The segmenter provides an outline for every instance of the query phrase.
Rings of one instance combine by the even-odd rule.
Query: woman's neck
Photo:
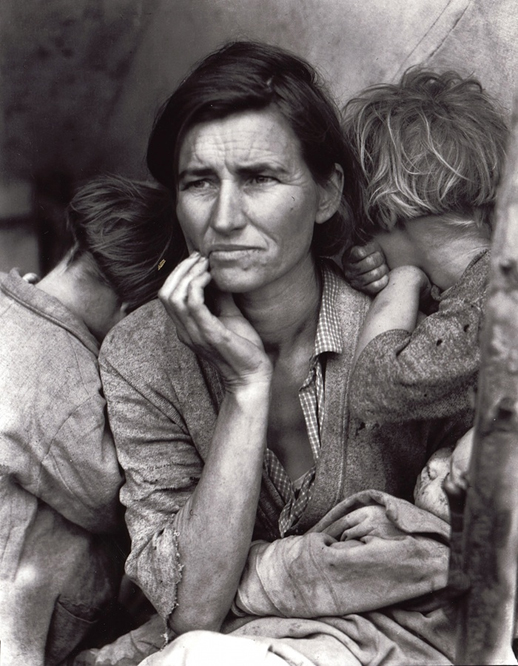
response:
[[[308,256],[308,261],[297,267],[283,278],[260,290],[244,294],[234,294],[235,301],[243,314],[250,322],[261,338],[268,354],[274,356],[285,355],[295,348],[303,344],[313,345],[316,332],[321,296],[321,282],[320,273],[312,258]]]

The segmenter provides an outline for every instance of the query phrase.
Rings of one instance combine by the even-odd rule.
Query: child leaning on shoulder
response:
[[[504,158],[508,129],[498,106],[475,78],[464,78],[453,72],[438,73],[417,68],[406,72],[399,83],[371,87],[345,105],[344,126],[357,160],[362,196],[356,218],[355,245],[344,254],[343,269],[352,285],[375,296],[359,340],[351,389],[351,411],[357,416],[377,423],[432,419],[437,425],[437,448],[451,446],[473,424],[473,399],[480,361],[479,334],[488,282],[492,215]],[[456,432],[441,433],[441,418],[456,418]]]

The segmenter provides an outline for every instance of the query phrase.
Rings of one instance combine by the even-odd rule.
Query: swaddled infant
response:
[[[466,491],[468,483],[468,472],[473,442],[473,429],[470,429],[458,442],[454,449],[448,448],[441,448],[432,455],[418,478],[414,491],[414,497],[415,505],[430,512],[448,522],[450,521],[448,500],[444,486],[448,487],[448,492],[455,494]]]

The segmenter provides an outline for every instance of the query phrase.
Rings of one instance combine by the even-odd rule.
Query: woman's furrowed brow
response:
[[[236,168],[236,172],[241,176],[249,176],[258,175],[266,172],[280,175],[288,173],[288,169],[284,166],[280,164],[269,162],[261,162],[259,163],[255,163],[243,165]]]
[[[255,163],[236,166],[235,173],[240,177],[246,177],[268,173],[279,175],[285,175],[289,173],[289,169],[283,165],[270,162]],[[201,167],[188,167],[184,169],[179,173],[178,178],[179,182],[186,178],[202,178],[210,176],[216,172],[213,168]]]
[[[209,168],[205,167],[190,167],[181,171],[178,176],[179,181],[187,177],[205,177],[213,174],[213,170]]]

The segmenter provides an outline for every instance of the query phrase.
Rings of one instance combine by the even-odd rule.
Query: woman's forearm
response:
[[[224,397],[207,460],[195,492],[177,516],[178,543],[182,566],[182,579],[178,588],[178,604],[170,619],[171,628],[178,634],[194,629],[218,630],[232,603],[247,556],[252,537],[260,488],[262,464],[266,440],[270,385],[269,379],[248,387],[243,387]]]

